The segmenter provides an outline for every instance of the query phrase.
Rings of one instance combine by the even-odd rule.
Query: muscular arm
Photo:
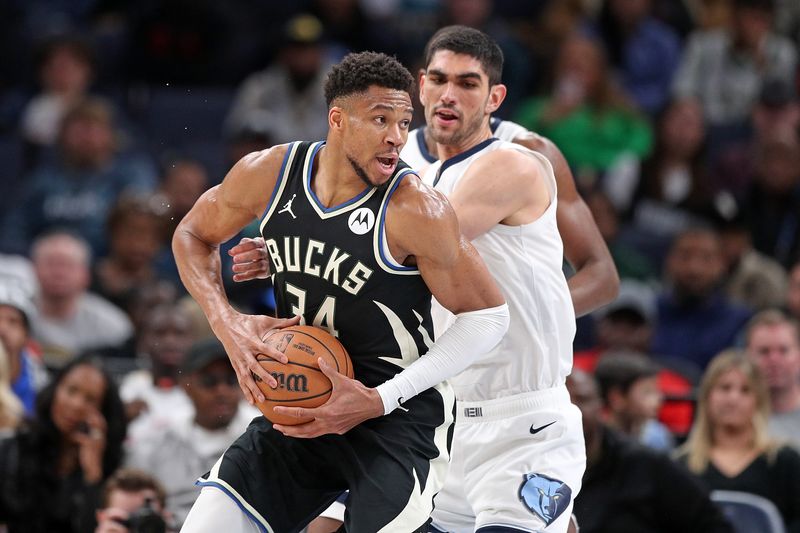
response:
[[[424,186],[416,179],[405,179],[408,183],[396,193],[392,207],[387,214],[387,236],[393,256],[399,260],[410,259],[415,263],[432,294],[443,306],[455,314],[502,305],[506,301],[476,250],[466,239],[459,227],[460,221],[447,199],[439,192]]]
[[[515,138],[515,142],[544,155],[552,163],[558,188],[558,199],[557,220],[564,247],[565,256],[576,272],[568,281],[576,316],[584,315],[610,302],[616,297],[619,287],[619,279],[613,260],[588,207],[577,192],[571,171],[562,153],[552,141],[530,132],[527,136]]]
[[[263,212],[273,187],[286,147],[277,147],[268,151],[250,154],[236,164],[222,183],[204,193],[177,227],[172,242],[174,254],[181,278],[188,291],[202,308],[215,334],[225,346],[246,397],[251,403],[263,397],[251,375],[252,371],[267,383],[276,386],[275,380],[254,360],[257,354],[262,353],[280,360],[282,356],[259,340],[268,330],[282,325],[286,322],[270,318],[243,315],[235,311],[228,302],[223,286],[220,271],[219,244],[230,238]]]

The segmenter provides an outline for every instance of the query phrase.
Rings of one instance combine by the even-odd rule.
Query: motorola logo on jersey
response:
[[[368,208],[363,207],[354,211],[349,217],[348,222],[348,226],[352,232],[358,235],[363,235],[370,231],[374,227],[375,221],[375,214]]]

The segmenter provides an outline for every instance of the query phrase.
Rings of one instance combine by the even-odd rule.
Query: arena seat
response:
[[[711,498],[720,508],[733,526],[736,533],[786,533],[782,518],[775,505],[765,498],[754,494],[737,491],[716,490],[711,492]]]

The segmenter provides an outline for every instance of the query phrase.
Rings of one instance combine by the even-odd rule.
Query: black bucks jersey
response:
[[[279,317],[302,315],[305,323],[325,328],[338,337],[352,357],[356,379],[371,387],[377,386],[425,354],[432,342],[431,294],[417,270],[396,263],[389,254],[384,228],[387,204],[403,178],[412,172],[403,164],[383,187],[370,188],[341,205],[325,208],[310,189],[314,160],[323,143],[298,142],[290,145],[260,227],[268,249]],[[406,533],[426,531],[435,496],[442,487],[447,471],[454,416],[455,395],[449,385],[443,382],[411,399],[390,414],[365,421],[341,435],[329,434],[310,439],[290,438],[273,429],[265,417],[256,417],[243,435],[236,440],[198,484],[218,488],[236,503],[266,533],[297,533],[347,489],[346,531],[354,533]]]
[[[431,294],[417,269],[397,264],[390,256],[384,226],[387,205],[400,182],[411,170],[402,162],[390,180],[382,187],[370,188],[343,204],[327,208],[320,203],[310,185],[315,156],[324,143],[297,142],[289,146],[276,187],[260,225],[268,252],[279,317],[303,316],[304,322],[326,329],[341,340],[352,358],[356,378],[371,387],[381,384],[426,352],[432,343]]]

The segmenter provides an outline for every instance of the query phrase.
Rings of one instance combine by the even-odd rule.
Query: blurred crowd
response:
[[[795,0],[306,0],[294,2],[182,0],[11,0],[0,3],[0,431],[0,520],[12,531],[127,531],[132,513],[150,511],[177,528],[196,495],[192,483],[245,427],[255,411],[242,402],[235,375],[199,309],[182,288],[169,246],[173,229],[195,200],[246,153],[293,140],[321,138],[328,129],[322,86],[327,69],[349,51],[374,50],[396,55],[413,73],[420,67],[425,40],[444,24],[464,24],[486,31],[504,48],[508,94],[501,116],[552,139],[565,155],[615,261],[623,284],[616,302],[579,320],[571,393],[584,412],[589,468],[575,511],[584,531],[661,531],[646,520],[625,522],[626,491],[609,492],[607,479],[619,479],[665,507],[651,509],[655,522],[674,519],[672,531],[715,531],[713,524],[683,528],[680,518],[702,525],[705,508],[685,509],[619,462],[631,452],[619,434],[676,458],[685,470],[674,473],[649,455],[633,459],[691,490],[743,490],[764,496],[776,505],[791,532],[800,527],[800,412],[800,3]],[[275,303],[267,282],[232,283],[226,247],[221,252],[229,299],[245,312],[271,313]],[[254,225],[230,242],[258,234]]]

